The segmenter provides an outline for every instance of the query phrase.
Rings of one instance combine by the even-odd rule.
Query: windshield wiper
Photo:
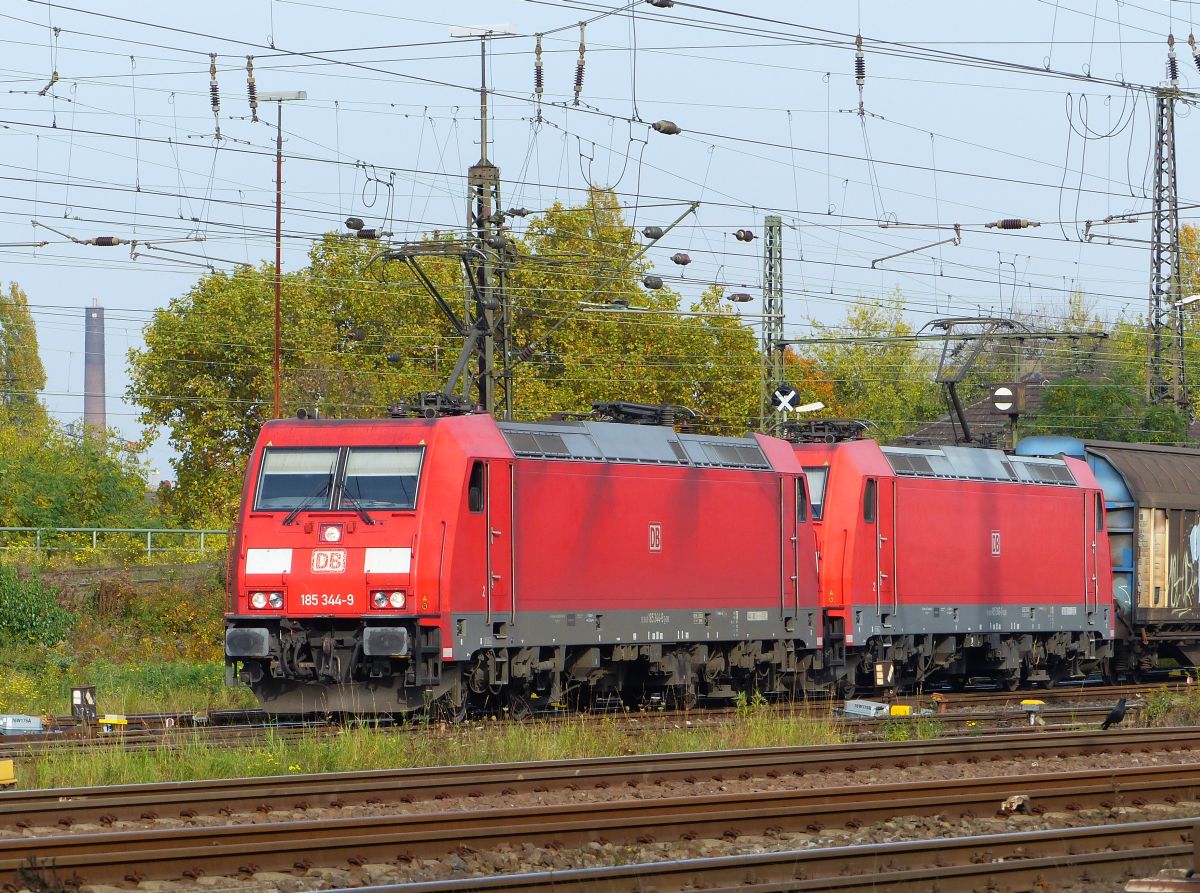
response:
[[[318,498],[328,492],[332,481],[332,477],[326,479],[319,489],[308,496],[290,512],[285,518],[283,522],[283,526],[287,526],[293,523],[301,512],[307,508]]]
[[[342,489],[342,499],[347,500],[352,504],[361,519],[366,525],[374,525],[375,521],[373,519],[359,501],[344,488]]]

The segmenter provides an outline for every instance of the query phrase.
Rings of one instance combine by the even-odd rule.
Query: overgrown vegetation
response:
[[[1171,691],[1164,686],[1152,692],[1147,696],[1145,705],[1141,711],[1141,717],[1144,724],[1153,727],[1200,726],[1200,685],[1181,691]]]
[[[332,735],[313,733],[290,738],[267,733],[262,740],[243,748],[216,747],[180,736],[176,745],[129,752],[116,745],[40,754],[18,768],[18,784],[24,788],[112,784],[215,778],[609,756],[754,747],[835,744],[846,740],[835,720],[816,719],[799,712],[791,716],[775,713],[747,717],[735,714],[722,723],[663,729],[650,726],[642,731],[621,720],[583,717],[522,723],[486,722],[459,727],[432,726],[415,733],[402,729],[345,728]]]
[[[248,690],[225,688],[222,648],[224,594],[214,576],[170,579],[138,588],[121,575],[104,581],[95,591],[79,596],[58,593],[39,575],[23,578],[10,567],[0,567],[0,712],[59,715],[69,712],[70,687],[84,683],[97,686],[100,710],[115,713],[165,712],[254,706]],[[78,603],[68,611],[57,602]]]

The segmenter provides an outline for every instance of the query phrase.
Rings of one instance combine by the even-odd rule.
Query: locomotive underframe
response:
[[[454,719],[474,710],[504,711],[519,717],[544,707],[578,709],[690,706],[701,700],[725,700],[758,692],[774,698],[798,698],[827,693],[848,697],[857,692],[913,689],[939,680],[962,681],[974,677],[990,677],[1012,688],[1032,682],[1050,685],[1100,670],[1125,677],[1133,667],[1156,665],[1158,650],[1149,643],[1130,640],[1123,646],[1086,631],[893,635],[872,637],[860,645],[847,645],[840,617],[829,617],[820,650],[795,639],[758,639],[739,641],[505,645],[482,646],[456,660],[443,660],[439,628],[410,623],[411,648],[405,657],[381,657],[364,654],[364,623],[354,620],[276,621],[268,626],[269,655],[227,659],[227,681],[251,686],[269,713],[409,713],[426,711]]]

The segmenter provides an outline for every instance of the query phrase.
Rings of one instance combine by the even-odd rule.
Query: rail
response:
[[[90,548],[94,551],[107,550],[128,550],[135,547],[149,558],[157,552],[182,551],[201,553],[212,550],[224,549],[229,530],[223,529],[69,527],[65,528],[0,526],[0,552],[30,549],[39,554],[68,553]],[[216,538],[219,544],[211,543]]]

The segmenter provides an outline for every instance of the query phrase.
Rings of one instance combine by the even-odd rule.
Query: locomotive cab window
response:
[[[810,499],[813,520],[821,520],[823,511],[823,499],[827,481],[828,467],[803,467],[803,471],[807,482],[807,488]]]
[[[415,505],[422,452],[419,448],[350,448],[347,456],[341,502],[343,508],[413,510]]]
[[[264,451],[254,510],[267,511],[287,511],[301,507],[317,510],[327,510],[330,506],[333,478],[338,456],[338,449],[269,448]]]
[[[482,513],[484,506],[484,463],[480,461],[475,461],[472,466],[468,483],[468,508],[471,513]]]
[[[805,523],[808,519],[808,498],[804,480],[802,477],[795,480],[796,494],[796,511],[798,523]]]
[[[864,488],[863,507],[863,519],[865,523],[873,523],[876,519],[877,487],[877,481],[874,479],[868,479]]]

